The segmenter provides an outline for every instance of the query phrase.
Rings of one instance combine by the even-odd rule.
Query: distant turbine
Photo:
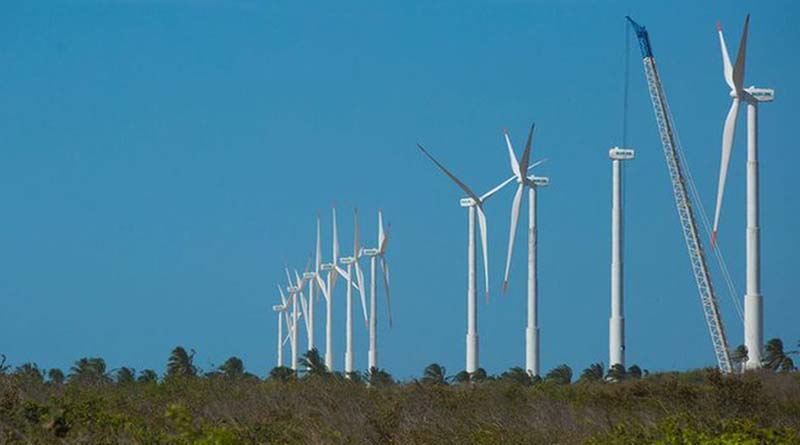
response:
[[[297,335],[298,331],[297,324],[300,317],[298,307],[298,295],[301,291],[302,283],[300,280],[293,281],[289,273],[288,268],[285,268],[288,282],[287,291],[289,294],[292,307],[292,316],[289,335],[291,347],[291,363],[290,367],[296,372],[298,368],[298,342]]]
[[[326,299],[326,341],[325,364],[329,371],[334,371],[333,363],[334,359],[333,346],[333,319],[332,310],[335,285],[337,277],[341,275],[348,281],[348,287],[353,285],[348,272],[342,269],[339,265],[339,249],[336,211],[335,206],[332,209],[332,257],[330,263],[324,263],[320,265],[322,271],[326,272],[326,280],[324,287],[320,285],[323,290],[323,294]],[[350,288],[347,292],[351,292]]]
[[[758,171],[757,126],[757,102],[770,102],[774,100],[774,90],[754,87],[743,88],[744,80],[746,44],[750,17],[748,13],[745,23],[735,65],[731,65],[721,27],[718,23],[718,31],[721,47],[725,80],[731,89],[732,103],[724,125],[722,140],[722,154],[712,239],[712,249],[716,243],[722,202],[726,179],[735,133],[736,122],[740,101],[747,101],[747,216],[746,239],[746,287],[744,317],[745,345],[748,351],[748,358],[745,366],[749,369],[762,367],[763,327],[763,302],[760,283],[760,245]]]
[[[277,314],[278,324],[277,349],[277,367],[283,367],[283,345],[284,341],[283,334],[283,320],[284,316],[287,317],[287,328],[290,328],[291,324],[288,318],[287,309],[288,311],[288,302],[279,284],[278,288],[281,301],[281,305],[273,305],[272,308]]]
[[[529,166],[532,138],[535,124],[532,124],[522,158],[518,162],[507,131],[503,131],[511,163],[511,167],[518,185],[512,205],[507,259],[502,293],[506,293],[515,238],[522,201],[522,196],[526,187],[529,191],[528,255],[527,308],[527,324],[525,332],[525,357],[526,371],[533,376],[539,376],[540,372],[539,367],[540,361],[538,315],[538,283],[537,260],[537,189],[549,185],[549,178],[543,177],[527,176],[528,169],[537,166],[544,161],[539,161]]]
[[[357,288],[360,294],[365,324],[368,323],[368,318],[365,299],[364,284],[364,278],[359,264],[359,260],[361,253],[357,215],[357,210],[354,210],[354,233],[353,256],[340,258],[340,262],[347,266],[345,277],[347,281],[346,316],[345,376],[349,378],[354,373],[352,338],[352,292],[353,286]],[[357,281],[357,286],[352,283],[352,277],[354,273]]]
[[[460,206],[468,208],[468,276],[467,309],[466,362],[466,371],[471,374],[479,368],[477,317],[476,265],[475,256],[476,245],[475,240],[475,218],[477,213],[482,245],[485,285],[485,294],[488,302],[489,293],[488,262],[486,224],[486,218],[482,207],[484,202],[503,187],[512,181],[516,177],[511,177],[482,196],[477,195],[433,157],[422,145],[418,144],[418,148],[446,175],[469,196],[460,199]]]
[[[612,160],[612,249],[611,272],[611,313],[609,323],[609,356],[608,367],[612,367],[616,364],[625,367],[625,346],[624,323],[623,288],[623,240],[622,209],[624,204],[622,198],[621,171],[623,167],[621,161],[628,160],[633,160],[635,155],[634,150],[615,147],[609,150],[609,156]]]
[[[385,257],[388,241],[388,231],[384,231],[382,213],[379,209],[378,214],[378,248],[363,248],[361,253],[370,258],[370,300],[369,333],[368,370],[370,373],[373,368],[378,368],[377,329],[377,303],[376,290],[377,260],[380,259],[389,319],[389,326],[391,327],[393,322],[390,302],[389,279],[389,273],[388,264]]]

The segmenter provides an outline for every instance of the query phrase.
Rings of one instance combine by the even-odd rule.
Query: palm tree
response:
[[[197,375],[198,371],[197,367],[193,365],[193,358],[196,352],[192,349],[189,353],[182,347],[178,346],[173,349],[169,357],[167,367],[167,377],[177,376],[192,377]]]
[[[65,377],[64,372],[57,368],[52,368],[48,370],[48,378],[49,382],[55,385],[60,385],[64,383]]]
[[[117,370],[115,377],[118,384],[128,384],[132,383],[136,381],[135,377],[136,371],[132,368],[126,367],[122,367]]]
[[[447,385],[446,376],[446,369],[442,366],[436,363],[432,363],[424,369],[423,377],[421,381],[426,384],[433,385]]]
[[[459,384],[467,384],[471,382],[470,374],[466,371],[464,370],[462,371],[461,371],[455,375],[449,378],[451,382],[453,382]]]
[[[303,354],[298,363],[305,368],[308,376],[326,376],[330,374],[324,362],[316,348],[312,348],[312,349]]]
[[[84,357],[75,362],[73,366],[70,370],[69,380],[82,383],[92,383],[107,382],[109,378],[106,371],[106,364],[104,359],[96,357],[92,358],[88,358]]]
[[[634,364],[635,365],[630,366],[627,371],[627,374],[629,378],[637,379],[641,378],[643,373],[641,369],[638,365]]]
[[[4,354],[0,354],[0,375],[4,374],[9,370],[10,366],[5,364],[7,358]]]
[[[608,371],[606,375],[606,380],[613,381],[622,381],[627,377],[627,373],[624,367],[620,364],[614,364]]]
[[[572,378],[572,370],[567,364],[563,364],[558,366],[547,373],[545,377],[545,380],[558,384],[565,385],[570,385]]]
[[[14,374],[24,379],[37,382],[44,382],[44,377],[43,373],[38,367],[35,363],[29,363],[25,363],[17,367]]]
[[[470,376],[470,378],[471,382],[476,383],[481,383],[486,381],[489,380],[489,376],[484,368],[477,368]]]
[[[579,381],[588,382],[595,382],[602,381],[604,374],[604,366],[602,362],[597,362],[599,363],[594,363],[582,371]]]
[[[525,386],[530,386],[533,382],[530,374],[525,370],[520,367],[512,367],[507,371],[501,374],[498,378],[502,381],[506,381],[511,382]]]
[[[218,369],[225,377],[233,379],[242,377],[245,375],[245,371],[243,362],[239,357],[232,356],[223,363]]]
[[[296,375],[294,370],[288,367],[284,366],[273,367],[269,374],[269,379],[284,382],[295,379]]]
[[[145,369],[140,372],[137,381],[143,383],[154,383],[158,381],[158,375],[154,370],[150,369]]]
[[[368,379],[369,385],[373,387],[385,386],[389,386],[395,383],[391,375],[385,370],[372,367],[369,372]]]
[[[794,370],[794,365],[793,361],[789,355],[797,353],[794,351],[784,351],[783,342],[778,338],[773,338],[768,341],[765,347],[766,354],[763,362],[764,366],[774,371],[789,371]]]
[[[731,358],[736,364],[739,368],[739,369],[743,369],[746,362],[748,358],[748,348],[743,344],[739,344],[741,345],[737,346],[731,355]]]

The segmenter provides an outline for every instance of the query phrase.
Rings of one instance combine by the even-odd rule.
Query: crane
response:
[[[666,161],[672,185],[672,189],[683,235],[687,246],[690,261],[719,368],[722,373],[732,373],[731,359],[724,327],[720,314],[719,307],[706,260],[687,187],[687,181],[680,159],[679,147],[665,94],[660,79],[646,28],[633,21],[630,17],[626,17],[635,31],[642,55],[644,71]]]

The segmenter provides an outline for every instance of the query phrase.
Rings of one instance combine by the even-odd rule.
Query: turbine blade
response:
[[[732,76],[736,91],[739,92],[743,89],[743,82],[745,70],[745,64],[746,44],[748,33],[750,15],[748,14],[745,22],[741,39],[735,64],[733,68],[733,72]]]
[[[477,212],[481,239],[485,282],[485,295],[486,301],[488,304],[489,296],[489,272],[488,261],[487,238],[487,229],[486,218],[481,205],[480,204],[475,206]]]
[[[535,126],[535,123],[532,123],[529,133],[524,152],[522,157],[520,161],[519,172],[527,172],[530,158],[532,139],[533,134]],[[520,180],[524,180],[524,178],[520,177]]]
[[[314,271],[318,274],[320,270],[322,260],[321,257],[321,245],[320,222],[320,218],[317,214],[316,238],[316,250],[315,267]]]
[[[368,317],[366,299],[366,289],[364,283],[364,278],[363,273],[360,267],[358,257],[355,262],[355,273],[358,283],[359,294],[365,322],[365,326],[368,325]]]
[[[342,269],[339,265],[335,265],[336,272],[337,276],[341,276],[346,280],[350,279],[350,275],[348,274],[346,270]]]
[[[287,279],[287,282],[289,286],[293,286],[294,285],[289,271],[288,266],[285,266],[285,271]]]
[[[379,247],[379,250],[382,255],[386,250],[388,245],[389,235],[391,228],[391,224],[389,224],[384,232],[382,237],[382,241]]]
[[[383,223],[382,212],[379,208],[378,213],[378,243],[379,251],[381,250],[384,244],[385,240],[384,226]]]
[[[522,174],[519,164],[514,152],[507,129],[504,129],[504,136],[509,154],[511,165],[512,171],[517,178],[521,178]]]
[[[725,122],[722,141],[722,149],[720,169],[717,198],[712,236],[712,248],[715,246],[725,185],[728,167],[730,159],[735,133],[736,122],[740,100],[734,96],[733,101]]]
[[[723,62],[723,71],[726,82],[732,90],[737,90],[733,80],[733,70],[727,48],[725,40],[723,35],[722,28],[720,23],[718,23],[717,26],[721,49]]]
[[[389,321],[389,327],[391,328],[393,325],[393,319],[391,307],[390,289],[389,282],[389,271],[388,264],[384,256],[382,254],[380,257],[381,261],[380,261],[385,292],[387,302],[387,306]]]
[[[329,271],[329,274],[331,274],[330,279],[330,289],[328,289],[329,292],[332,296],[334,293],[335,285],[336,283],[338,274],[336,268],[334,267],[333,269]]]
[[[326,301],[329,297],[328,291],[324,282],[319,274],[318,274],[314,276],[316,277],[315,278],[317,285],[320,289]]]
[[[356,260],[360,257],[360,245],[359,234],[358,217],[358,213],[357,209],[354,209],[354,238],[353,251],[353,255]]]
[[[486,200],[518,177],[515,176],[511,176],[504,181],[493,188],[484,194],[480,198],[482,203]],[[534,168],[544,163],[549,159],[545,158],[535,162],[528,167],[528,172]]]
[[[303,293],[299,291],[298,295],[301,305],[301,311],[302,317],[306,326],[307,331],[310,331],[309,320],[307,315],[308,311],[307,307],[307,303]]]
[[[280,285],[277,285],[282,303],[285,307],[287,303],[287,301],[285,295]]]
[[[524,187],[521,183],[518,187],[513,200],[511,214],[511,218],[508,249],[507,254],[507,259],[503,284],[503,294],[506,294],[514,245],[516,231],[517,231],[519,217],[519,213],[521,206]]]
[[[478,203],[481,202],[479,197],[468,187],[460,180],[455,176],[433,157],[421,144],[417,144],[420,150],[443,172],[461,188],[464,192]]]
[[[332,224],[333,230],[332,228],[333,233],[332,252],[333,257],[332,258],[332,262],[335,266],[338,262],[339,252],[338,234],[337,225],[336,210],[335,205],[332,209]]]

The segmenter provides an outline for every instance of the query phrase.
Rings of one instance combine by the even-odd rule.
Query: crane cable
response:
[[[628,113],[630,73],[630,24],[626,19],[625,26],[625,43],[624,66],[622,130],[622,147],[627,149]],[[673,133],[675,137],[677,151],[684,168],[691,195],[699,210],[701,220],[707,236],[711,237],[711,226],[693,179],[686,156],[683,152],[678,132],[673,127]],[[721,250],[718,243],[716,248],[712,248],[730,296],[740,320],[743,320],[743,310],[737,296],[738,294]],[[621,164],[622,174],[622,185],[623,203],[625,194],[625,170]],[[671,121],[675,122],[670,110],[667,105],[667,112]],[[622,213],[623,227],[625,214],[623,205]]]
[[[625,42],[624,65],[623,98],[622,135],[622,144],[621,148],[628,148],[627,143],[628,107],[629,71],[630,38],[629,33],[630,27],[626,19],[625,24]],[[626,207],[624,203],[626,202],[626,170],[624,167],[625,162],[620,162],[619,167],[621,171],[620,178],[621,197],[620,222],[622,230],[620,230],[620,239],[623,262],[624,262],[626,246],[624,233],[626,225],[625,223]],[[623,289],[625,288],[626,281],[624,271],[621,278]]]

